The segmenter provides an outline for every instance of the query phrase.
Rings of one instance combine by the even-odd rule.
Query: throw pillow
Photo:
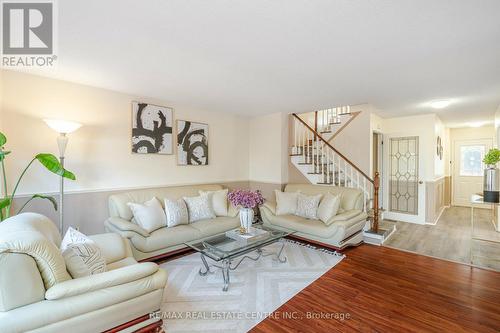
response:
[[[334,195],[330,193],[327,193],[320,202],[317,213],[318,217],[322,222],[327,223],[333,217],[338,213],[340,207],[341,199],[341,195]]]
[[[104,272],[106,271],[106,262],[101,252],[100,248],[96,245],[94,241],[78,231],[70,227],[67,232],[61,244],[61,250],[68,271],[73,278],[78,278],[92,275]]]
[[[208,219],[212,219],[216,217],[216,216],[213,210],[210,202],[210,198],[208,194],[204,194],[196,197],[185,197],[183,198],[186,203],[189,215],[189,223],[194,222],[199,220]]]
[[[157,198],[153,197],[151,200],[147,201],[143,204],[135,203],[126,203],[131,209],[136,223],[148,232],[154,231],[167,225],[166,216],[161,204]]]
[[[282,192],[275,189],[276,203],[277,203],[276,210],[276,215],[292,215],[296,213],[297,209],[298,192]]]
[[[165,199],[165,208],[167,223],[167,227],[173,227],[178,225],[187,224],[189,223],[188,211],[186,205],[185,201],[181,198],[175,201]]]
[[[308,219],[312,219],[317,220],[318,218],[317,212],[318,208],[322,195],[320,194],[318,195],[308,196],[298,192],[297,203],[297,208],[296,215]]]
[[[77,243],[94,242],[91,239],[79,231],[71,227],[69,227],[66,232],[61,243],[60,247],[61,253],[65,251],[69,244]]]
[[[228,193],[228,189],[223,189],[225,190],[211,191],[204,191],[200,190],[199,193],[200,195],[207,194],[210,196],[210,200],[215,214],[217,216],[228,216],[228,201],[227,197]]]

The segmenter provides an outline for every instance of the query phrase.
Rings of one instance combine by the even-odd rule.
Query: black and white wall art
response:
[[[177,120],[177,139],[178,161],[178,165],[208,165],[208,124],[194,122],[182,120]]]
[[[137,102],[132,102],[132,152],[144,154],[154,153],[161,154],[173,154],[173,135],[172,131],[173,121],[173,112],[172,108]]]

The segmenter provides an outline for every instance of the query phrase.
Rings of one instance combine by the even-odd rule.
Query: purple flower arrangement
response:
[[[264,198],[259,190],[255,191],[238,189],[232,191],[228,194],[228,198],[230,202],[231,202],[233,206],[240,206],[246,208],[254,208],[264,203]]]

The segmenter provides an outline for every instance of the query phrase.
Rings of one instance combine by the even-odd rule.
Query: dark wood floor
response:
[[[347,258],[278,309],[276,314],[257,325],[251,332],[349,332],[353,331],[374,332],[500,332],[500,273],[476,268],[383,247],[363,245],[346,251]],[[330,315],[334,319],[314,318],[306,318],[311,311],[315,315]],[[345,315],[344,320],[339,319],[341,314]]]

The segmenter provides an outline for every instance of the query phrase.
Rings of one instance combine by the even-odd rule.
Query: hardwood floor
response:
[[[377,332],[500,332],[500,273],[481,269],[388,248],[368,245],[346,250],[347,258],[278,309],[276,313],[259,324],[251,332]],[[335,319],[315,318],[308,318],[308,313],[316,316],[329,315]],[[341,321],[340,314],[350,317]]]

